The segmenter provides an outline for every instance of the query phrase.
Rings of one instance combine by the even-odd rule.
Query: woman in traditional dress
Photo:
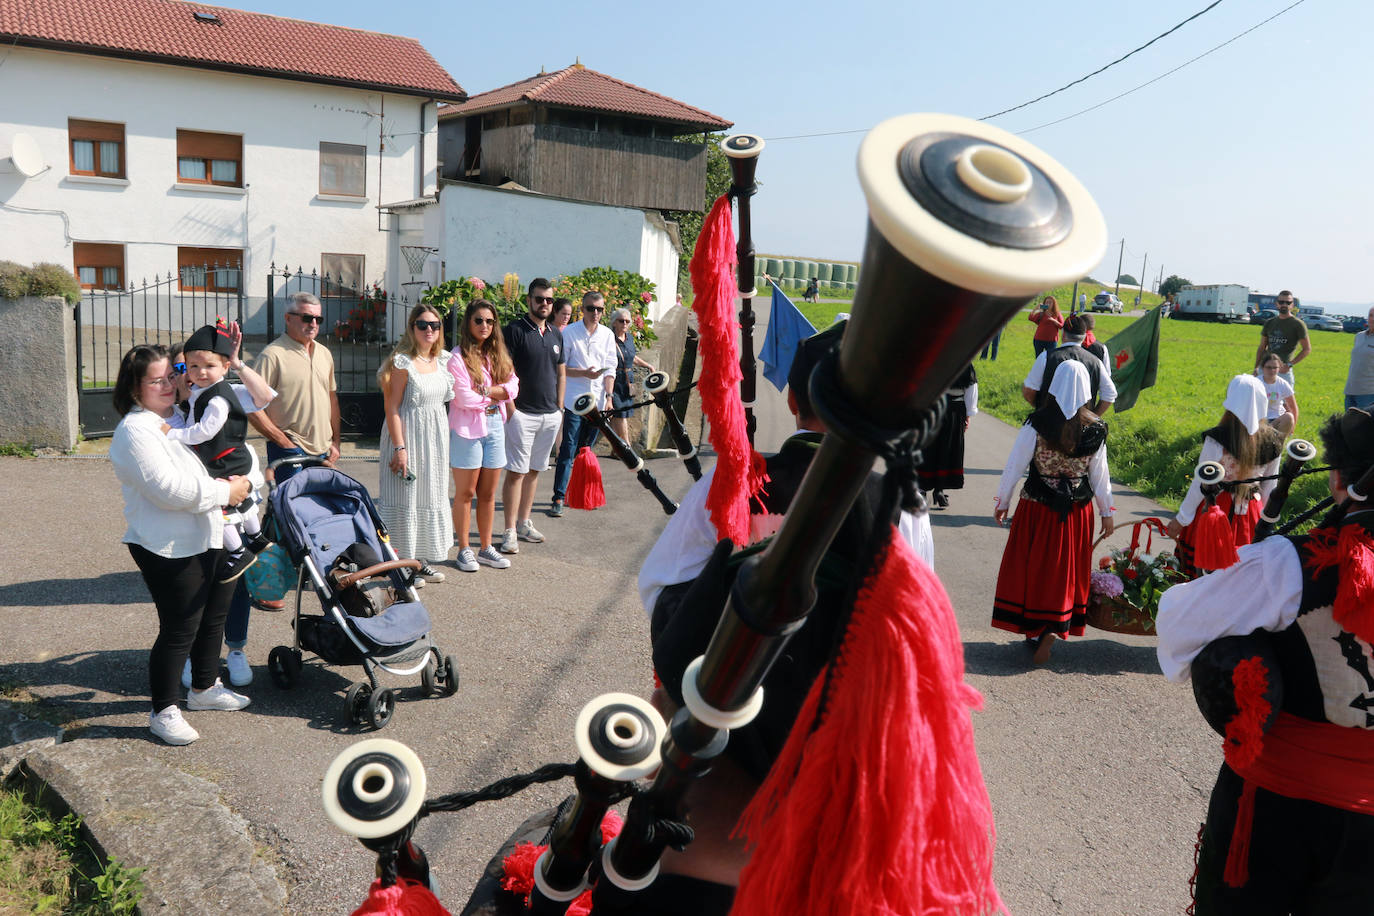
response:
[[[429,582],[443,582],[444,575],[432,566],[445,560],[454,540],[448,495],[449,439],[445,403],[453,397],[452,377],[446,367],[451,355],[445,350],[441,316],[423,303],[410,311],[403,338],[377,372],[384,398],[385,420],[381,433],[380,514],[389,531],[391,545],[399,557],[421,560],[420,578]]]
[[[1002,475],[993,515],[1000,526],[1007,518],[1013,489],[1023,474],[1028,474],[1001,562],[994,601],[992,626],[1023,634],[1035,651],[1035,664],[1047,662],[1055,637],[1080,636],[1084,630],[1092,565],[1093,503],[1097,506],[1105,535],[1112,532],[1114,511],[1105,448],[1107,426],[1085,406],[1092,400],[1087,370],[1078,361],[1065,361],[1054,371],[1048,404],[1033,413],[1019,432]]]
[[[1228,386],[1223,413],[1217,425],[1204,433],[1198,462],[1217,461],[1224,467],[1226,482],[1276,474],[1282,453],[1282,436],[1272,427],[1264,423],[1268,408],[1268,396],[1263,383],[1252,374],[1234,376]],[[1216,526],[1200,524],[1199,509],[1205,499],[1200,484],[1195,478],[1174,519],[1167,524],[1167,531],[1178,543],[1178,554],[1183,570],[1189,573],[1231,565],[1214,559],[1217,551],[1234,562],[1234,548],[1250,543],[1264,501],[1275,484],[1275,480],[1226,487],[1216,496],[1215,505],[1224,515],[1225,524]],[[1208,542],[1199,554],[1203,541],[1212,537],[1228,539],[1218,543]]]
[[[962,489],[964,485],[964,466],[965,436],[971,417],[977,414],[977,375],[971,363],[947,390],[948,402],[942,422],[933,440],[922,452],[922,463],[918,469],[919,482],[922,490],[932,494],[932,505],[938,509],[948,508],[949,500],[945,490]]]

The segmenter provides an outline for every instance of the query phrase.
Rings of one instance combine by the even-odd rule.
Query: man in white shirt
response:
[[[552,504],[549,514],[554,517],[562,516],[564,500],[575,456],[579,446],[595,444],[597,436],[596,429],[589,421],[573,412],[572,407],[582,394],[594,394],[599,409],[609,404],[617,362],[617,350],[613,332],[599,322],[605,311],[604,295],[596,291],[588,291],[582,298],[582,321],[565,327],[563,334],[567,381],[564,395],[562,430],[555,470]]]
[[[1082,347],[1088,328],[1082,317],[1074,315],[1065,322],[1061,345],[1038,354],[1023,384],[1022,393],[1025,400],[1037,409],[1049,402],[1049,381],[1054,378],[1054,371],[1065,359],[1080,361],[1088,371],[1092,400],[1088,406],[1099,416],[1103,415],[1117,398],[1117,391],[1111,377],[1111,370],[1102,361]]]

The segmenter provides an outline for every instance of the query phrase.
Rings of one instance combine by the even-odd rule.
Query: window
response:
[[[70,174],[111,178],[125,178],[124,146],[125,131],[124,124],[73,119],[68,120],[70,163]]]
[[[323,253],[321,257],[322,295],[328,296],[355,295],[363,289],[364,266],[364,255]]]
[[[366,147],[361,145],[320,142],[319,194],[327,195],[366,197]]]
[[[240,288],[240,276],[243,253],[238,249],[178,247],[179,288],[183,291],[218,292],[238,292]]]
[[[103,289],[118,290],[124,287],[124,246],[119,244],[104,244],[75,242],[73,246],[74,250],[74,271],[83,289]]]
[[[177,182],[208,184],[233,187],[243,187],[242,167],[242,136],[177,129]]]

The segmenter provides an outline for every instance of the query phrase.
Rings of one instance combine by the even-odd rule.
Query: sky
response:
[[[712,112],[765,139],[752,213],[757,251],[820,260],[858,260],[868,213],[853,165],[864,130],[893,115],[938,111],[979,118],[1035,98],[1096,70],[1202,10],[1212,0],[1161,0],[1136,4],[1079,0],[929,2],[708,2],[691,4],[566,3],[444,4],[422,0],[230,0],[227,6],[416,37],[471,95],[580,60],[584,65]],[[1200,284],[1239,283],[1264,293],[1291,287],[1305,302],[1362,303],[1374,301],[1369,216],[1374,207],[1374,4],[1362,0],[1303,0],[1277,18],[1176,72],[1109,104],[1052,126],[1041,127],[1135,88],[1224,43],[1291,5],[1294,0],[1226,0],[1122,63],[1053,97],[989,122],[1023,136],[1069,168],[1091,192],[1106,217],[1111,244],[1094,277],[1112,281],[1124,239],[1123,272],[1157,281],[1160,269]],[[793,139],[798,134],[857,132]]]

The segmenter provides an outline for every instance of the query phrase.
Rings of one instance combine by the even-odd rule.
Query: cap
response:
[[[233,346],[229,338],[228,329],[221,318],[217,324],[203,326],[193,333],[185,342],[183,346],[183,352],[198,351],[209,351],[229,358],[233,353]]]

